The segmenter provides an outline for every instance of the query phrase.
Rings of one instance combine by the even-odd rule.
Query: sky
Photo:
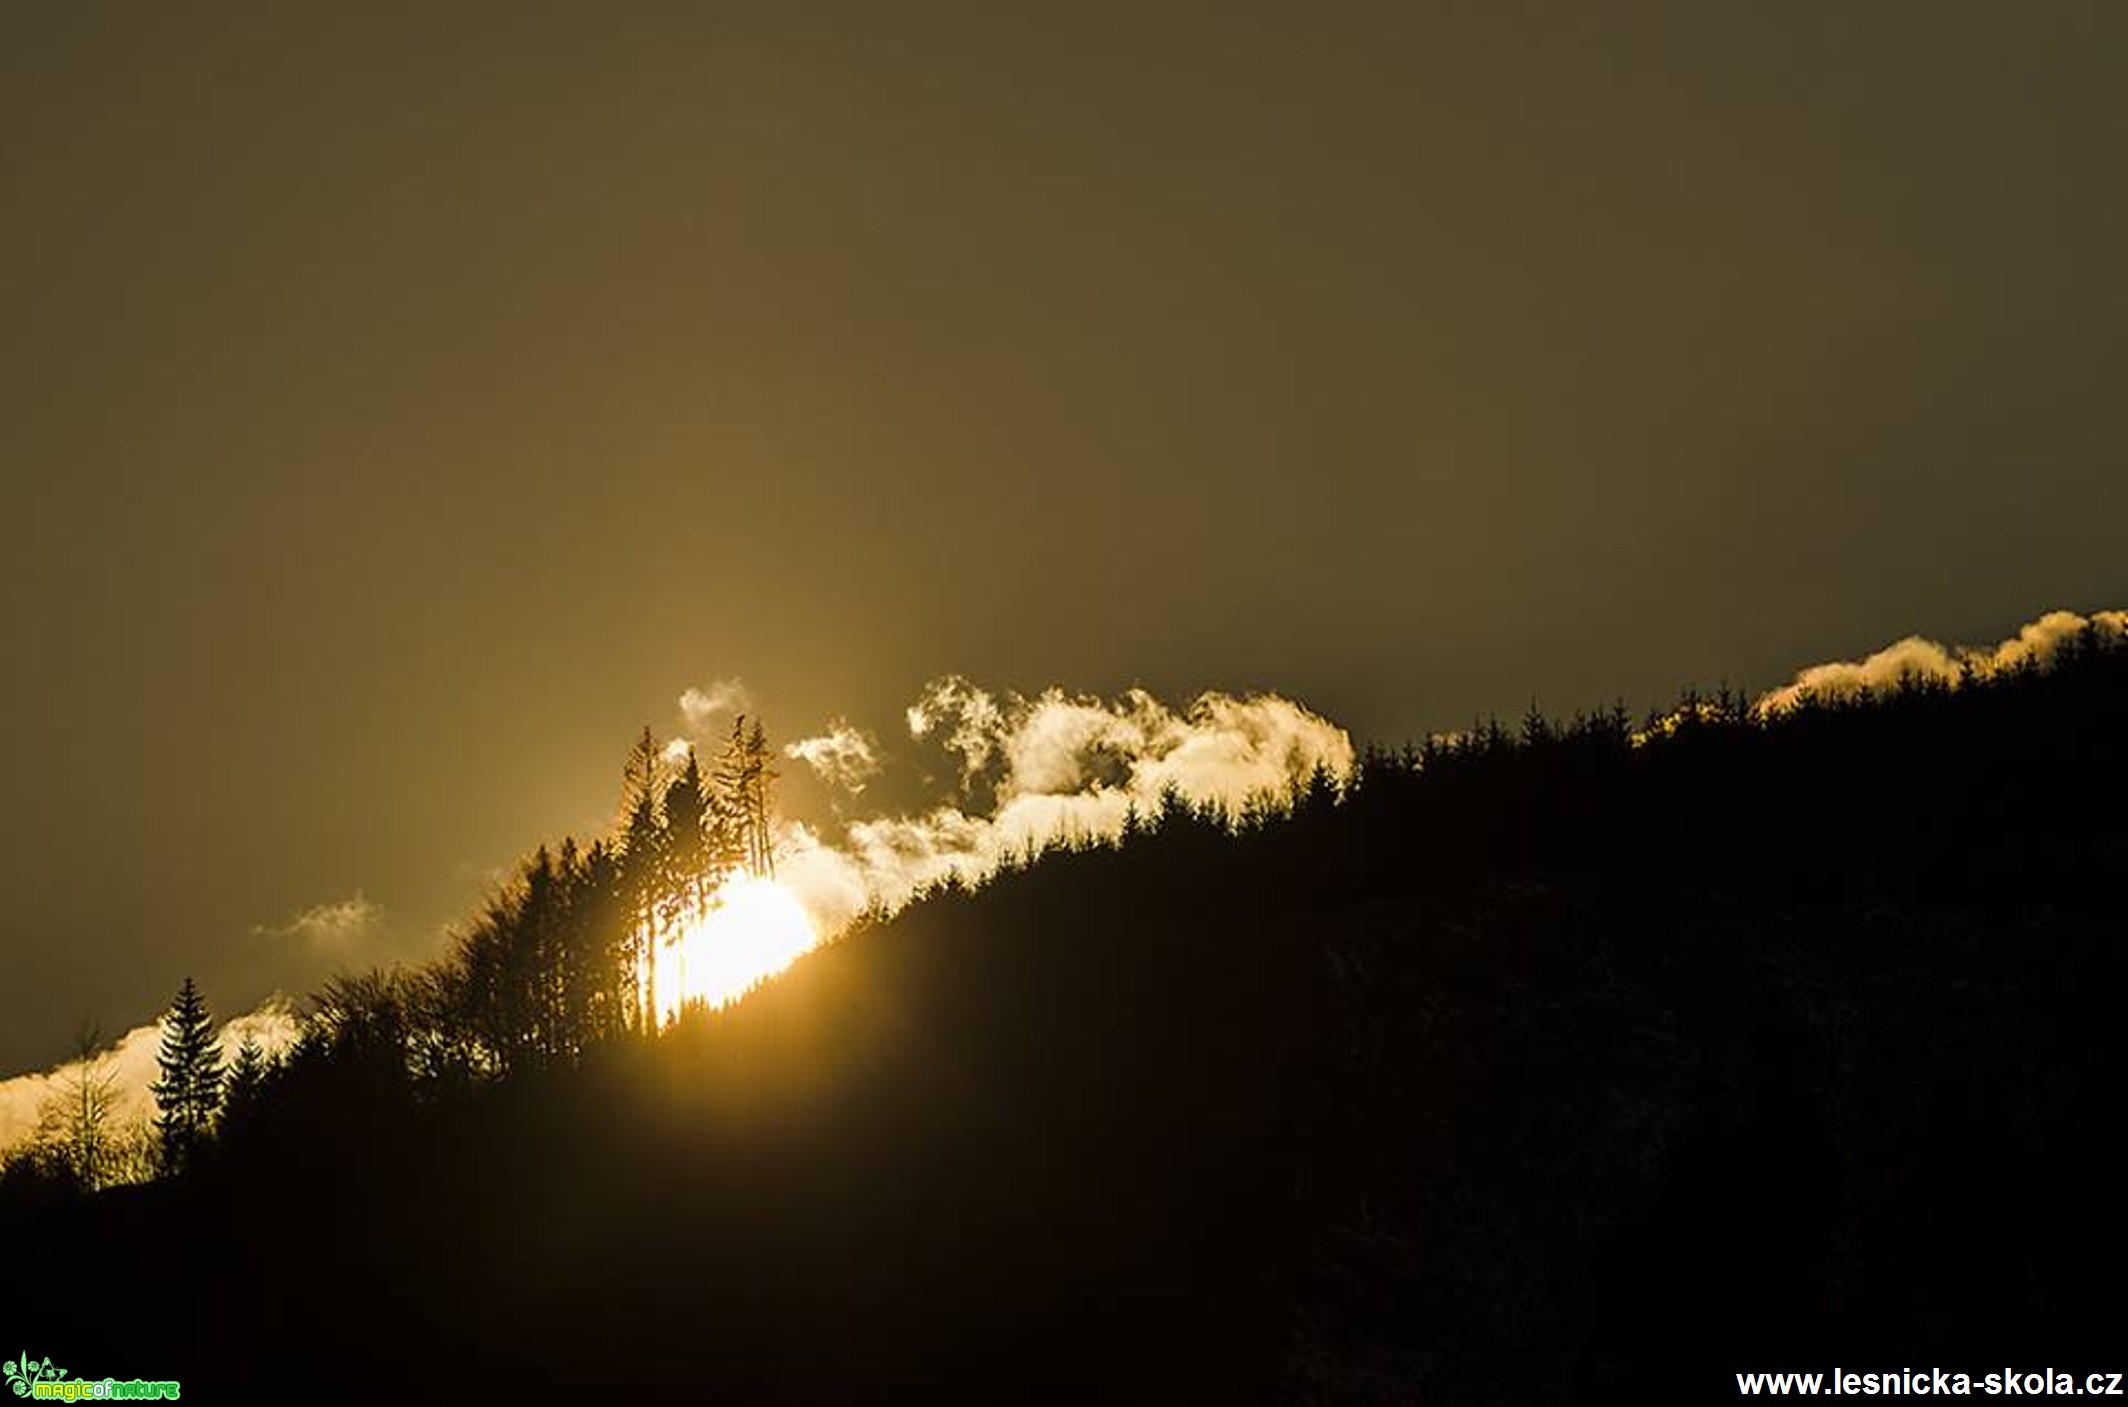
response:
[[[922,6],[712,5],[13,6],[0,21],[0,563],[9,609],[0,931],[0,1071],[56,1060],[79,1021],[132,1028],[193,974],[225,1014],[358,963],[419,954],[529,845],[605,823],[635,730],[682,731],[682,692],[739,680],[780,741],[847,719],[912,748],[903,711],[946,675],[1025,696],[1278,692],[1366,740],[1397,742],[1495,711],[1662,702],[1684,683],[1767,686],[1908,635],[1993,642],[2047,611],[2124,605],[2128,200],[2122,6],[1889,0],[1873,5]]]

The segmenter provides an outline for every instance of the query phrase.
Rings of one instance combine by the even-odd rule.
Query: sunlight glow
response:
[[[819,941],[810,917],[791,892],[770,879],[743,874],[719,888],[702,916],[683,927],[675,940],[659,950],[656,982],[660,1022],[670,1022],[690,1003],[720,1007],[736,999],[761,982],[783,971]]]

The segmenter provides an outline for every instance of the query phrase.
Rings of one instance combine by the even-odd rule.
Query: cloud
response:
[[[112,1083],[112,1124],[122,1127],[153,1118],[155,1111],[150,1085],[156,1080],[162,1029],[160,1020],[131,1029],[94,1057]],[[11,1151],[34,1136],[42,1110],[50,1100],[70,1092],[83,1063],[78,1059],[0,1082],[0,1153]],[[297,1020],[292,1003],[277,993],[256,1009],[223,1024],[220,1034],[225,1060],[232,1059],[245,1038],[255,1040],[269,1056],[285,1049],[297,1034]]]
[[[1170,706],[1137,689],[1111,701],[1052,688],[1030,698],[986,691],[956,676],[932,683],[906,715],[912,737],[931,738],[960,759],[962,775],[952,792],[910,812],[867,816],[825,833],[791,819],[776,822],[777,878],[803,902],[821,935],[833,937],[866,911],[896,909],[950,877],[980,883],[1011,858],[1065,842],[1119,838],[1132,811],[1150,815],[1170,790],[1189,803],[1235,809],[1257,799],[1282,800],[1319,769],[1341,779],[1351,774],[1355,751],[1345,731],[1298,704],[1276,695],[1205,694],[1183,707]],[[254,929],[255,934],[338,966],[370,962],[385,927],[382,907],[358,893]],[[877,739],[840,718],[822,732],[790,744],[784,751],[855,793],[882,769]],[[114,1077],[119,1123],[151,1117],[160,1023],[128,1030],[104,1056]],[[78,1061],[0,1082],[0,1151],[32,1137],[43,1105],[67,1087]],[[280,996],[223,1027],[224,1052],[231,1056],[247,1034],[271,1051],[283,1049],[298,1033],[294,1008]],[[681,696],[690,723],[749,706],[735,680]]]
[[[2018,634],[1991,647],[1949,646],[1918,636],[1908,636],[1860,660],[1827,662],[1800,671],[1791,683],[1762,696],[1753,707],[1763,715],[1792,710],[1806,694],[1831,699],[1850,698],[1864,692],[1894,686],[1908,679],[1935,681],[1957,688],[1969,671],[1979,677],[2030,663],[2043,666],[2051,662],[2064,643],[2090,625],[2105,634],[2128,637],[2128,611],[2099,611],[2088,617],[2066,610],[2054,610],[2023,626]]]
[[[880,767],[876,743],[871,736],[840,719],[834,719],[823,734],[793,741],[783,749],[786,756],[806,762],[823,779],[854,794],[861,793],[869,779],[876,775]]]
[[[288,939],[333,952],[342,952],[377,934],[383,924],[384,910],[359,892],[350,898],[316,905],[282,924],[254,926],[254,933],[268,937]]]
[[[707,734],[721,715],[748,712],[752,710],[751,696],[741,680],[735,677],[713,681],[706,687],[689,687],[679,696],[678,705],[689,729],[697,735]]]
[[[1344,729],[1280,696],[1205,693],[1183,708],[1174,708],[1138,689],[1111,701],[1052,688],[1031,698],[986,691],[955,675],[930,684],[906,714],[912,738],[935,738],[962,761],[959,791],[919,811],[853,820],[832,841],[807,827],[785,824],[779,834],[779,878],[802,898],[824,932],[834,933],[867,908],[895,909],[948,878],[980,883],[1009,858],[1065,842],[1113,840],[1121,835],[1131,813],[1150,814],[1170,790],[1189,803],[1236,810],[1255,800],[1284,801],[1319,768],[1339,780],[1351,774],[1355,751]]]
[[[905,711],[910,736],[922,739],[951,723],[945,746],[962,755],[965,774],[973,775],[989,761],[993,737],[1002,720],[996,704],[989,694],[973,686],[959,676],[949,676],[929,683],[919,700]]]
[[[384,909],[359,892],[349,897],[317,904],[279,923],[254,925],[251,933],[273,951],[284,982],[293,973],[370,965],[388,952]],[[121,1125],[154,1116],[149,1086],[156,1078],[161,1018],[128,1030],[97,1057],[114,1080],[114,1119]],[[82,1062],[76,1060],[0,1082],[0,1154],[33,1135],[42,1106],[50,1097],[68,1090]],[[230,1058],[248,1035],[270,1053],[283,1049],[296,1035],[295,1006],[278,993],[253,1011],[232,1019],[221,1029],[225,1056]]]

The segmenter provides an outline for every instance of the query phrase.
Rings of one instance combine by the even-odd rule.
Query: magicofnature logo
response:
[[[24,1352],[19,1358],[0,1365],[14,1394],[19,1397],[71,1402],[80,1401],[177,1399],[180,1394],[180,1385],[176,1380],[153,1381],[104,1379],[100,1381],[84,1381],[66,1378],[64,1369],[56,1368],[48,1358],[40,1362]]]
[[[48,1357],[39,1363],[25,1352],[18,1359],[5,1362],[4,1374],[16,1396],[26,1397],[32,1394],[33,1385],[40,1380],[57,1380],[63,1377],[64,1370],[55,1368]]]

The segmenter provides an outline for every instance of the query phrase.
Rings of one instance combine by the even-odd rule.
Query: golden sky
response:
[[[739,675],[783,739],[843,715],[881,728],[931,679],[956,672],[1014,690],[1281,690],[1365,737],[1395,741],[1487,711],[1659,699],[1686,681],[1765,684],[1908,633],[1994,640],[2045,609],[2120,604],[2128,236],[2121,6],[1873,5],[1227,7],[378,5],[14,6],[0,22],[0,428],[8,621],[0,986],[40,994],[0,1028],[0,1070],[56,1057],[79,1016],[127,1028],[194,972],[224,1012],[315,975],[300,918],[361,894],[415,948],[525,846],[604,819],[635,728],[674,729],[680,690]]]

